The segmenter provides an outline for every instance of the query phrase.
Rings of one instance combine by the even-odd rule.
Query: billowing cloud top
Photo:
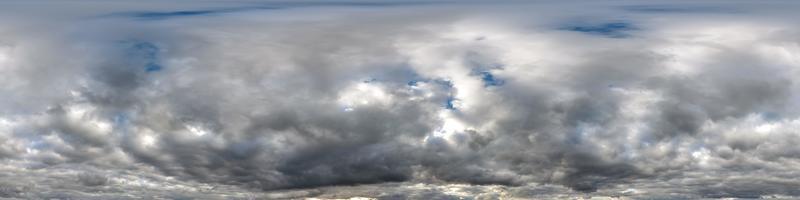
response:
[[[800,85],[800,26],[796,22],[798,5],[795,1],[705,1],[465,2],[276,2],[4,1],[0,3],[0,197],[27,199],[235,199],[318,198],[438,199],[466,198],[487,199],[530,199],[596,196],[641,198],[800,197]]]

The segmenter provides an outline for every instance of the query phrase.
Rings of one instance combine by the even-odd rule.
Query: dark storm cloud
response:
[[[578,3],[537,4],[520,2],[455,4],[399,3],[264,3],[288,9],[263,9],[246,4],[208,2],[190,6],[178,1],[155,4],[124,4],[97,3],[93,9],[64,3],[62,9],[35,15],[23,11],[41,7],[27,3],[7,3],[0,22],[0,93],[0,169],[0,197],[37,199],[48,198],[102,199],[150,198],[159,199],[347,198],[364,197],[383,199],[507,199],[624,196],[634,198],[692,198],[797,196],[799,124],[798,86],[798,28],[780,13],[755,15],[778,7],[760,6],[746,12],[721,12],[717,9],[748,10],[728,3],[648,5],[595,1],[591,10]]]

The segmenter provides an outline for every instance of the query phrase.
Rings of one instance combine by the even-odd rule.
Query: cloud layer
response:
[[[112,198],[222,199],[239,198],[336,198],[367,197],[388,199],[509,198],[560,198],[580,196],[691,198],[800,196],[800,103],[800,88],[793,82],[800,77],[800,28],[792,20],[797,3],[776,1],[769,4],[715,1],[673,4],[612,1],[561,3],[504,2],[434,3],[404,2],[192,3],[180,2],[14,2],[0,2],[0,126],[0,197],[105,199]]]

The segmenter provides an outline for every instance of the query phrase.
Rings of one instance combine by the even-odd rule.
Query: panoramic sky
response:
[[[0,0],[0,199],[350,199],[549,199],[586,197],[679,199],[684,198],[790,198],[800,196],[800,84],[800,18],[798,1],[415,1],[207,1],[101,0],[50,1]]]

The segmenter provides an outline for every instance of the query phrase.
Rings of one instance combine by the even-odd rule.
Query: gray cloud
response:
[[[0,106],[0,197],[28,199],[274,199],[278,198],[477,199],[549,199],[575,197],[675,198],[798,197],[799,114],[797,78],[799,29],[790,19],[792,2],[757,5],[717,2],[676,4],[629,2],[554,3],[546,5],[526,2],[410,3],[345,2],[341,3],[234,3],[208,2],[189,5],[180,1],[152,3],[36,2],[0,2]]]

